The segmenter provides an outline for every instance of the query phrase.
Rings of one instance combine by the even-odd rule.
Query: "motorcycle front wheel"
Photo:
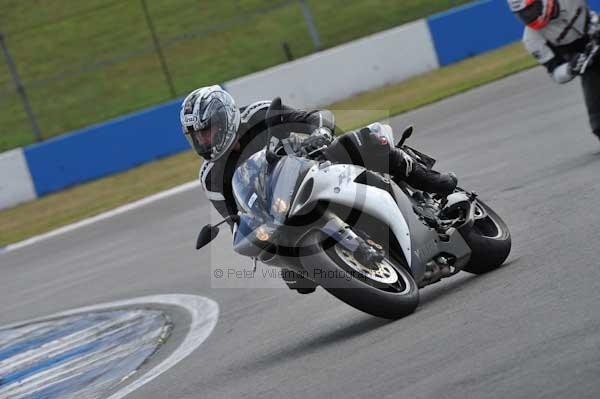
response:
[[[351,252],[338,243],[325,237],[321,232],[313,232],[308,235],[301,251],[301,261],[309,276],[331,294],[352,307],[377,317],[389,319],[397,319],[414,312],[419,302],[419,296],[418,287],[407,267],[388,257],[370,267],[362,264],[355,258]]]

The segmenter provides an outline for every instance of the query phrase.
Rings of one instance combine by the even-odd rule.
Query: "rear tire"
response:
[[[325,240],[322,232],[312,232],[306,237],[301,255],[301,261],[309,276],[331,294],[352,307],[377,317],[389,319],[397,319],[414,312],[419,302],[419,296],[418,287],[410,272],[397,262],[386,257],[381,263],[384,271],[378,281],[372,279],[349,266],[348,259],[344,259],[343,253],[349,253],[341,245]],[[397,278],[397,283],[387,283]],[[352,257],[354,264],[358,261]]]
[[[484,210],[487,216],[475,220],[473,226],[463,226],[459,231],[472,251],[471,257],[467,265],[461,269],[474,274],[483,274],[498,268],[502,265],[510,253],[511,247],[511,236],[507,226],[504,222],[491,208],[481,201],[477,199],[477,204]]]

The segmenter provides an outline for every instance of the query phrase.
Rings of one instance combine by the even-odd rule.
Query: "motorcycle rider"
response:
[[[205,161],[200,170],[199,180],[208,198],[223,217],[237,214],[237,207],[232,190],[232,179],[236,168],[253,154],[265,148],[268,143],[270,125],[271,131],[305,133],[310,135],[303,143],[304,147],[313,148],[326,147],[323,152],[326,159],[333,162],[359,164],[375,171],[388,173],[396,179],[403,180],[416,189],[445,195],[453,192],[457,184],[455,174],[441,174],[416,163],[401,150],[388,143],[387,139],[368,128],[346,133],[334,139],[332,134],[335,128],[334,117],[330,111],[322,110],[303,111],[282,105],[280,99],[273,100],[273,104],[278,103],[278,112],[269,112],[271,101],[259,101],[238,110],[233,97],[219,86],[215,85],[194,90],[184,100],[181,107],[180,118],[183,132],[192,147]],[[304,287],[286,280],[289,286],[301,293],[314,292],[314,286]],[[285,132],[276,135],[280,137],[285,136]]]
[[[593,133],[600,139],[600,72],[600,63],[594,64],[582,74],[582,68],[587,60],[593,39],[597,38],[599,34],[599,19],[597,14],[588,8],[587,0],[507,0],[511,11],[526,25],[523,36],[523,41],[526,48],[539,63],[545,66],[552,77],[556,82],[562,84],[573,80],[576,76],[581,75],[584,96]]]

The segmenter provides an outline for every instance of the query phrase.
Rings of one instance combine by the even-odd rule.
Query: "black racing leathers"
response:
[[[428,169],[419,163],[412,161],[409,156],[400,149],[394,147],[393,143],[389,143],[386,137],[378,132],[366,127],[359,130],[346,133],[334,140],[324,153],[325,157],[332,162],[360,165],[374,171],[389,174],[397,181],[404,181],[413,187],[427,192],[449,194],[456,188],[457,181],[453,176],[446,174],[441,174],[433,170]]]
[[[405,181],[415,188],[426,191],[446,194],[452,192],[456,186],[456,178],[430,170],[411,160],[402,150],[395,148],[388,142],[386,137],[368,128],[346,133],[333,140],[323,153],[326,159],[334,163],[340,163],[360,165],[377,172],[388,173],[396,179]],[[266,117],[270,102],[266,101],[253,104],[241,110],[241,117],[239,147],[215,162],[205,162],[200,171],[200,179],[207,195],[215,207],[223,217],[236,214],[237,208],[233,195],[231,182],[236,168],[253,154],[265,148],[267,144],[268,137]],[[333,115],[330,111],[303,111],[284,106],[283,112],[278,116],[277,127],[299,133],[310,133],[323,126],[333,131],[335,127]]]

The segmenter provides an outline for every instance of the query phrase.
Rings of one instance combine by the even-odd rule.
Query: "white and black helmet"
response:
[[[180,119],[184,135],[196,152],[206,160],[215,161],[228,152],[236,141],[240,120],[240,113],[232,96],[217,85],[197,89],[191,92],[183,101],[180,113]]]

